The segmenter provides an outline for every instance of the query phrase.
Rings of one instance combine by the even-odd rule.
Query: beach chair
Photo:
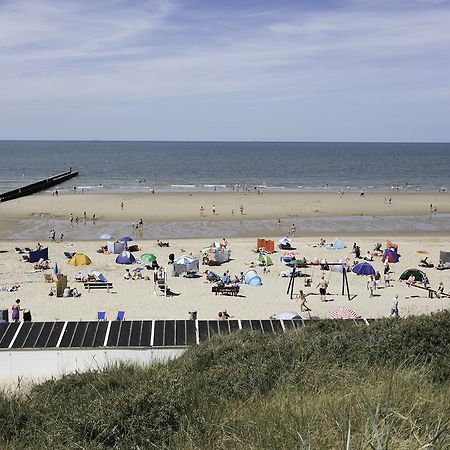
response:
[[[30,248],[26,247],[24,247],[24,249],[26,252],[30,252],[32,250]]]
[[[20,249],[22,248],[16,247],[15,248],[16,253],[20,254],[24,253],[24,250]]]
[[[121,321],[123,321],[125,318],[125,311],[118,311],[117,314],[116,320]]]
[[[106,319],[106,312],[104,311],[98,311],[97,314],[97,320],[100,321],[105,321]]]
[[[66,252],[64,252],[64,256],[69,259],[71,259],[74,255],[74,253]]]

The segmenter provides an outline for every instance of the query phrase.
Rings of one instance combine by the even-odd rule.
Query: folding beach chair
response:
[[[121,321],[123,321],[125,318],[125,311],[119,311],[117,312],[117,316],[116,320]]]
[[[106,319],[106,312],[104,311],[98,311],[97,316],[97,320],[100,321],[105,321]]]

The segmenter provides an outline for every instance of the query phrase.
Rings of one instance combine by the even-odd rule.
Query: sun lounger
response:
[[[15,246],[15,251],[19,254],[23,254],[25,251],[20,248],[16,247]]]
[[[64,256],[69,259],[71,259],[74,255],[74,253],[66,252],[64,252]]]
[[[30,248],[26,247],[23,249],[27,252],[30,252],[32,250]]]
[[[99,311],[97,314],[97,320],[100,321],[105,321],[106,319],[106,312],[104,311]]]
[[[125,311],[118,311],[117,314],[116,320],[121,321],[123,321],[125,318]]]
[[[89,281],[84,283],[84,288],[89,290],[88,291],[89,293],[91,289],[105,289],[109,292],[110,289],[112,289],[113,285],[111,282],[109,282]]]
[[[212,287],[212,292],[216,295],[220,294],[222,295],[237,296],[239,292],[240,288],[238,285],[234,285],[228,286],[217,285]]]
[[[22,261],[28,262],[29,260],[29,256],[27,255],[22,255]]]

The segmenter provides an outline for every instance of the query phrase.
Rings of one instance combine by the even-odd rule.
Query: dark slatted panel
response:
[[[58,341],[64,326],[64,322],[56,322],[52,330],[46,346],[48,348],[56,347]]]
[[[98,324],[97,331],[94,339],[93,346],[94,347],[101,347],[104,345],[104,341],[105,339],[108,326],[108,322],[104,321],[99,321]]]
[[[289,330],[294,328],[294,325],[292,320],[283,320],[283,323],[286,330]]]
[[[229,328],[228,321],[224,320],[223,321],[219,321],[219,327],[220,335],[227,335],[230,333]]]
[[[261,324],[260,320],[251,320],[251,323],[253,331],[262,331]]]
[[[178,346],[185,346],[186,344],[186,321],[181,320],[177,320],[175,323],[176,329],[175,344]]]
[[[69,347],[76,329],[77,322],[68,322],[62,339],[60,345],[60,347]]]
[[[154,340],[153,345],[156,346],[163,346],[164,344],[164,321],[158,320],[155,323],[154,328],[155,326],[154,335]]]
[[[81,347],[85,336],[88,324],[88,322],[78,322],[70,347]]]
[[[263,331],[268,334],[273,333],[273,331],[272,324],[270,320],[261,320],[261,323]]]
[[[22,346],[24,348],[34,348],[36,345],[38,339],[42,333],[42,329],[45,323],[41,322],[35,322],[32,327],[29,333]],[[49,334],[48,332],[47,339]]]
[[[87,348],[93,347],[94,346],[94,342],[97,332],[98,324],[101,322],[95,321],[90,321],[92,322],[88,322],[88,323],[84,339],[81,346]]]
[[[283,332],[283,329],[280,320],[272,320],[272,324],[274,332],[277,333]]]
[[[7,323],[0,323],[0,342],[7,329],[9,325],[9,323],[5,322]]]
[[[241,325],[242,329],[247,330],[252,330],[251,325],[249,320],[241,320]]]
[[[239,329],[239,324],[237,320],[229,320],[229,324],[230,330],[231,332],[238,331]]]
[[[142,346],[149,347],[151,344],[152,322],[153,321],[144,321],[142,324],[142,330],[140,344],[138,345]]]
[[[33,346],[37,348],[44,348],[46,347],[53,329],[56,324],[57,323],[49,322],[45,322],[42,327],[40,333],[36,342]],[[30,347],[29,342],[28,344],[29,338],[25,343],[24,347]],[[34,328],[33,326],[33,330],[34,332]]]
[[[195,321],[189,319],[186,323],[186,344],[189,345],[195,345],[196,343],[196,330]]]
[[[175,321],[173,320],[166,320],[165,323],[165,331],[164,346],[174,346],[175,344]]]
[[[27,337],[32,327],[32,322],[24,322],[12,346],[12,348],[21,348]]]
[[[200,343],[201,342],[208,340],[209,338],[208,324],[207,321],[205,321],[201,320],[203,321],[198,321],[199,339]]]
[[[131,330],[129,346],[136,347],[140,345],[141,337],[142,321],[133,321],[132,323]]]
[[[300,319],[295,319],[297,320],[293,320],[294,327],[297,328],[302,328],[303,326],[303,321]]]
[[[0,342],[0,348],[8,348],[9,345],[17,330],[19,326],[19,322],[14,322],[9,324],[8,328],[4,334]]]
[[[215,321],[208,321],[209,333],[211,338],[215,335],[219,334],[219,330],[218,321],[214,320]]]
[[[120,347],[127,347],[129,344],[131,328],[131,322],[129,321],[125,322],[125,320],[122,324],[120,331],[118,343],[119,348]]]
[[[118,338],[119,336],[120,326],[122,322],[120,321],[112,321],[111,324],[110,331],[107,343],[108,348],[109,347],[113,347],[117,346]]]

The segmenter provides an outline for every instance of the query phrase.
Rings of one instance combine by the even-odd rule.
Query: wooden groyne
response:
[[[35,193],[48,189],[50,187],[57,185],[74,177],[78,176],[78,171],[74,171],[70,170],[50,177],[22,187],[0,194],[0,202],[3,202],[34,194]]]

